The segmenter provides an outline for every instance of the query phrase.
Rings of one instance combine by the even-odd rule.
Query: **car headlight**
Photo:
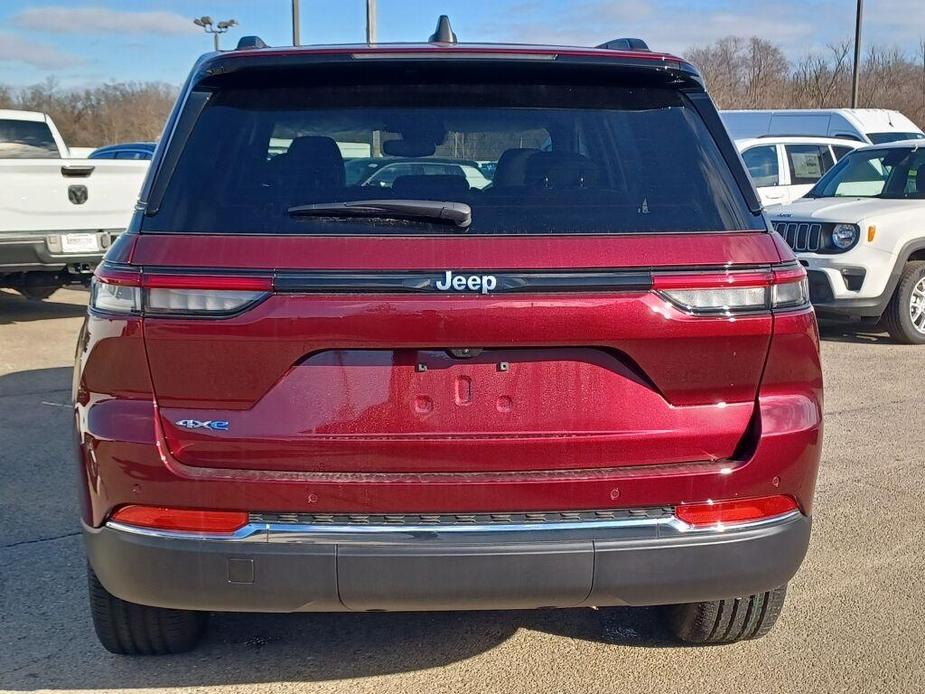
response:
[[[846,250],[852,247],[857,241],[859,237],[859,230],[857,226],[852,224],[836,224],[833,229],[831,236],[832,243],[837,249]]]

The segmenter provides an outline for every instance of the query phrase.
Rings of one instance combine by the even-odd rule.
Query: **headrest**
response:
[[[319,136],[301,136],[293,139],[287,152],[276,158],[289,176],[297,177],[299,184],[306,183],[314,187],[341,187],[345,185],[345,175],[343,159],[335,140],[329,137]]]
[[[397,196],[410,199],[421,198],[429,199],[434,198],[453,198],[467,195],[470,187],[465,176],[459,175],[404,175],[396,178],[393,184],[392,189]]]
[[[918,166],[915,170],[915,193],[917,198],[925,198],[925,163]]]
[[[528,158],[526,169],[526,184],[539,187],[552,188],[587,188],[596,186],[599,179],[599,167],[585,156],[580,154],[567,152],[539,152]]]
[[[498,159],[495,172],[492,181],[492,187],[520,186],[525,185],[527,161],[533,155],[542,151],[534,148],[515,148],[505,150]]]

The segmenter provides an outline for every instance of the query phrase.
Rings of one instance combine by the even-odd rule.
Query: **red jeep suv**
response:
[[[446,32],[423,44],[270,48],[252,36],[231,51],[206,55],[195,65],[167,124],[132,222],[96,271],[88,317],[79,339],[75,377],[76,420],[91,607],[97,634],[107,650],[128,654],[177,652],[194,646],[211,611],[307,612],[664,605],[670,631],[685,642],[722,643],[761,636],[772,627],[807,548],[822,432],[818,333],[802,267],[772,229],[696,69],[677,57],[651,52],[638,40],[618,40],[596,48],[462,44]],[[346,183],[346,161],[391,157],[390,175],[372,183]]]

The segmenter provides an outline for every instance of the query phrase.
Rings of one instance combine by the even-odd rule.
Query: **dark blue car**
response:
[[[118,144],[101,147],[93,151],[88,157],[90,159],[109,159],[132,160],[148,160],[152,159],[156,144],[151,142],[139,142],[135,143]]]

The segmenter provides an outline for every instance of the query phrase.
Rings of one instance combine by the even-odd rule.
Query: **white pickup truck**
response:
[[[129,222],[149,161],[96,160],[70,158],[68,149],[50,118],[42,113],[22,111],[0,110],[0,286],[16,289],[30,298],[43,299],[65,284],[86,281],[115,236],[123,230]]]
[[[770,208],[768,212],[776,231],[784,237],[808,272],[811,299],[819,314],[859,318],[882,325],[896,341],[925,345],[925,139],[861,147],[846,155],[802,198],[789,205]]]

